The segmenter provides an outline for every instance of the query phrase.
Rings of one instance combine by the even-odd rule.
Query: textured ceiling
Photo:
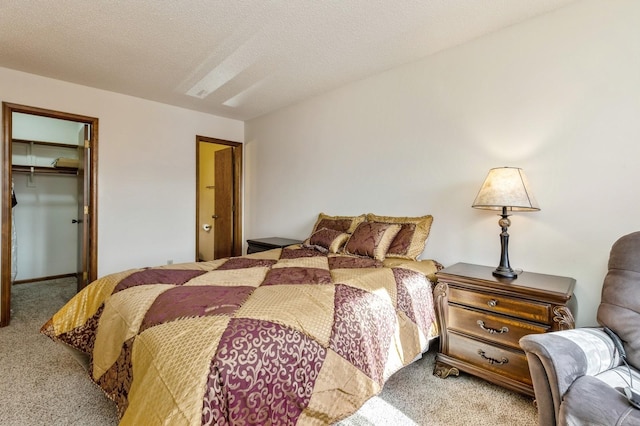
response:
[[[241,120],[247,120],[340,86],[406,63],[561,7],[576,0],[193,0],[137,0],[133,1],[97,0],[0,0],[0,66]]]

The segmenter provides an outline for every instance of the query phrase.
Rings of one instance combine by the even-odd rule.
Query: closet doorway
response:
[[[76,276],[78,291],[97,278],[97,164],[98,118],[3,102],[2,225],[2,266],[0,290],[0,327],[9,325],[11,313],[11,289],[13,284],[31,282],[71,276]]]
[[[200,136],[196,136],[196,260],[201,261],[208,261],[225,257],[241,255],[242,249],[241,205],[242,147],[241,143]]]

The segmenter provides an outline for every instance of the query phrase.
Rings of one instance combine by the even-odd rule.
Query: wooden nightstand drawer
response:
[[[473,291],[451,287],[449,294],[449,301],[452,303],[457,303],[489,311],[516,316],[520,318],[541,322],[546,322],[550,318],[551,308],[549,304],[538,303],[522,299],[494,294]]]
[[[449,338],[452,349],[448,355],[483,369],[527,384],[532,386],[526,355],[521,351],[516,351],[486,343],[462,336],[455,333],[450,333]]]
[[[519,339],[525,335],[530,334],[544,333],[549,330],[549,326],[522,321],[507,316],[490,314],[480,311],[465,308],[460,306],[450,305],[448,311],[447,325],[450,329],[512,347],[520,350]]]

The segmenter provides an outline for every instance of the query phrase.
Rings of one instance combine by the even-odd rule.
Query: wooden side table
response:
[[[255,239],[251,239],[247,240],[248,245],[247,254],[259,252],[269,250],[276,248],[281,248],[296,244],[302,243],[302,240],[297,240],[284,238],[274,237],[268,237],[270,238]]]
[[[515,279],[496,278],[492,275],[493,267],[459,263],[437,272],[438,282],[434,291],[436,311],[441,329],[439,352],[436,356],[435,375],[442,378],[464,371],[523,394],[535,396],[526,357],[519,345],[519,340],[523,335],[575,328],[572,309],[575,305],[573,294],[575,283],[573,278],[524,272]]]

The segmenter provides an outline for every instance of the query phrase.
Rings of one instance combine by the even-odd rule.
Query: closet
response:
[[[12,116],[12,150],[11,167],[16,205],[12,208],[14,229],[12,248],[12,281],[16,283],[37,281],[68,276],[76,276],[78,269],[78,249],[81,218],[78,214],[79,190],[83,186],[82,177],[78,171],[82,154],[79,149],[84,145],[84,123],[15,112]]]
[[[0,327],[9,326],[11,316],[11,289],[13,284],[70,276],[76,278],[78,291],[97,278],[98,220],[97,216],[98,166],[98,118],[6,102],[2,102],[2,234],[0,298]]]

